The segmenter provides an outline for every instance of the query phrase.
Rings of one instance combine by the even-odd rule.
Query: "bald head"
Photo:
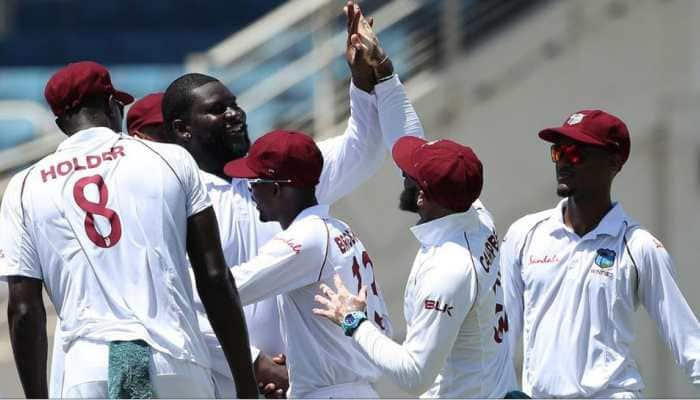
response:
[[[176,119],[187,120],[188,114],[192,107],[194,99],[193,90],[206,84],[212,82],[220,82],[215,78],[204,74],[196,73],[189,73],[178,78],[169,85],[164,95],[162,102],[162,110],[165,128],[168,133],[172,133],[172,124]]]

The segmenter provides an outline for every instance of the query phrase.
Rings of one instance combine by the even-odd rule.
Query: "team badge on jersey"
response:
[[[596,257],[594,262],[598,266],[603,269],[612,267],[613,266],[616,255],[615,251],[608,249],[598,249]]]

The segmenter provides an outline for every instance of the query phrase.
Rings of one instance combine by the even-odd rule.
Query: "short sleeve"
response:
[[[183,169],[183,182],[185,191],[187,195],[187,216],[189,217],[202,211],[212,205],[207,190],[206,186],[199,172],[198,166],[192,156],[186,151],[182,149],[183,157],[183,161],[182,165]]]
[[[7,276],[23,276],[38,279],[43,279],[38,253],[30,232],[27,212],[22,207],[22,187],[29,170],[25,170],[14,176],[6,189],[0,208],[0,279],[5,280]]]

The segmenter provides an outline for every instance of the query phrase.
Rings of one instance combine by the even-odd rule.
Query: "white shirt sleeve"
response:
[[[352,191],[374,174],[379,168],[384,160],[386,152],[381,145],[381,135],[377,114],[376,101],[374,96],[357,88],[351,82],[350,91],[350,115],[347,127],[343,135],[338,136],[318,142],[318,146],[323,155],[324,163],[320,181],[316,189],[317,198],[320,204],[332,204]]]
[[[638,297],[657,326],[661,337],[669,347],[676,363],[684,371],[696,388],[700,388],[700,325],[697,318],[688,304],[676,282],[674,275],[673,263],[670,256],[661,243],[645,231],[637,230],[630,240],[629,245],[634,256],[638,271]]]
[[[202,211],[206,208],[212,206],[206,186],[199,172],[198,166],[192,156],[186,150],[182,149],[182,163],[181,167],[182,171],[181,175],[182,183],[187,196],[187,216],[189,217]]]
[[[297,229],[284,231],[280,233],[260,248],[257,256],[247,262],[231,268],[242,304],[247,305],[308,285],[319,280],[320,275],[325,259],[329,239],[323,221],[319,219],[314,221],[306,221]]]
[[[502,285],[504,292],[504,299],[509,328],[509,342],[511,354],[515,355],[518,343],[521,339],[523,331],[523,304],[524,284],[522,279],[520,253],[523,239],[514,224],[505,235],[501,244],[500,255],[500,270],[502,277]]]
[[[460,328],[476,297],[477,283],[473,273],[466,274],[458,269],[446,268],[432,268],[420,276],[416,288],[417,297],[405,300],[414,302],[414,318],[408,322],[406,338],[403,344],[398,344],[387,337],[371,323],[362,323],[353,336],[363,352],[387,375],[403,389],[413,394],[420,394],[426,391],[433,383],[439,372],[444,365],[455,341]],[[427,302],[439,302],[441,310],[445,306],[449,312],[442,312],[433,307],[426,307]]]
[[[12,178],[5,191],[0,209],[0,274],[3,278],[13,275],[23,276],[43,280],[43,276],[35,243],[28,227],[31,225],[28,214],[22,207],[22,188],[29,170],[25,170],[17,174]]]
[[[390,79],[375,86],[375,90],[377,101],[377,108],[382,135],[386,146],[390,150],[398,139],[404,135],[411,136],[424,137],[424,131],[419,118],[413,107],[397,74]]]

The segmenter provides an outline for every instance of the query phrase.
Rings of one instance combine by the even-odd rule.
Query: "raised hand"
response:
[[[348,1],[344,9],[347,25],[346,54],[346,59],[351,70],[352,80],[356,87],[366,92],[371,92],[376,82],[373,68],[368,64],[367,59],[364,54],[364,50],[361,46],[355,47],[352,43],[352,37],[357,35],[358,30],[361,20],[361,12],[358,6],[352,1]]]
[[[352,14],[352,22],[349,26],[349,38],[351,47],[353,47],[355,52],[355,58],[362,57],[365,63],[372,68],[375,84],[385,78],[393,75],[393,66],[390,59],[383,49],[377,36],[373,29],[373,24],[374,20],[371,17],[366,19],[359,5],[353,3],[352,7],[346,6],[348,11],[348,15]]]
[[[323,295],[315,295],[315,301],[326,307],[324,308],[315,308],[311,311],[317,315],[324,316],[339,325],[341,325],[343,319],[346,314],[355,311],[365,311],[367,306],[367,286],[362,287],[357,296],[352,294],[343,283],[339,275],[335,273],[334,280],[336,291],[324,284],[320,284],[320,290]]]

